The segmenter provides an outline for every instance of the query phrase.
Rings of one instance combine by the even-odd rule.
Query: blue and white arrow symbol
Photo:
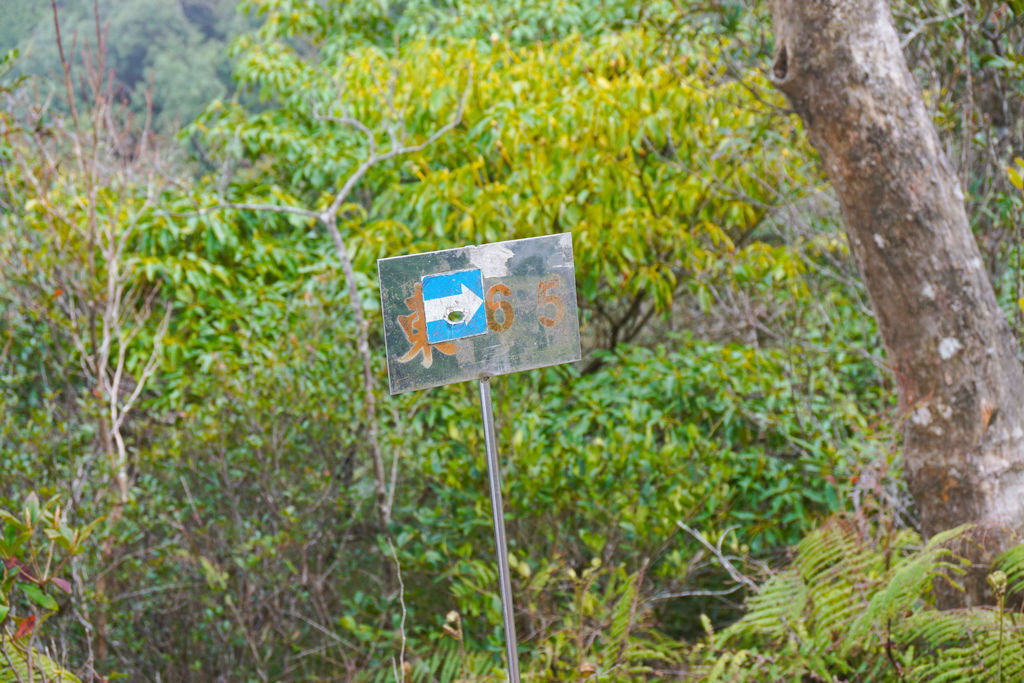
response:
[[[428,324],[435,321],[444,320],[451,322],[460,322],[473,318],[483,301],[481,297],[463,284],[460,293],[453,295],[424,301],[425,318]]]
[[[422,281],[424,312],[428,343],[435,343],[468,337],[486,333],[486,310],[483,306],[483,293],[482,274],[479,269],[461,271],[423,276]]]

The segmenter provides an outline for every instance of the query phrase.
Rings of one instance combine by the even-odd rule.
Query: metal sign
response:
[[[571,233],[560,234],[381,259],[378,263],[390,388],[392,394],[574,361],[581,359]]]
[[[499,465],[489,380],[491,376],[581,360],[571,235],[566,233],[377,260],[391,394],[478,378],[496,545],[509,677],[515,683],[520,681]]]

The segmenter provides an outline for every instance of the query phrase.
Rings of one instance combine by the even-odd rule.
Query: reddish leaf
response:
[[[5,566],[9,569],[16,567],[19,571],[22,577],[22,580],[26,580],[38,584],[39,580],[33,574],[28,566],[23,562],[17,558],[12,557],[5,561]]]
[[[22,639],[31,633],[34,627],[36,619],[35,615],[31,615],[21,620],[15,634],[15,638]]]
[[[72,593],[72,589],[71,584],[66,580],[58,577],[54,577],[49,580],[59,589],[69,595]]]
[[[8,558],[3,561],[4,566],[10,573],[11,571],[11,576],[17,576],[21,571],[19,566],[18,568],[18,561],[14,558]]]

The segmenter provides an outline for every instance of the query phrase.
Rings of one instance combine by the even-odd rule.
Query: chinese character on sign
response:
[[[411,347],[408,352],[397,360],[402,363],[406,363],[414,359],[417,355],[422,354],[422,364],[424,368],[430,368],[433,362],[432,351],[436,350],[447,355],[454,355],[456,351],[456,345],[450,342],[441,342],[431,345],[428,341],[426,319],[424,308],[422,284],[416,282],[412,296],[404,300],[411,314],[397,316],[397,320]]]

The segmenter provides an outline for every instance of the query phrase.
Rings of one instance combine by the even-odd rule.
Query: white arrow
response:
[[[460,282],[461,290],[459,294],[424,301],[424,312],[427,324],[438,320],[444,320],[452,324],[464,323],[472,319],[483,302],[482,298]],[[454,311],[462,314],[454,321],[451,316]]]

